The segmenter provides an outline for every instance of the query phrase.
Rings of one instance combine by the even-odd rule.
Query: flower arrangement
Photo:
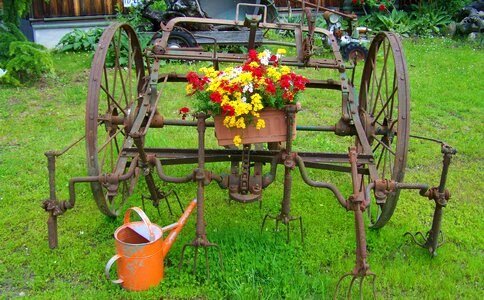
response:
[[[223,123],[225,127],[244,129],[248,126],[254,126],[258,129],[264,128],[266,124],[260,113],[264,108],[270,108],[281,109],[286,105],[295,103],[299,93],[305,89],[308,79],[291,71],[289,67],[279,65],[281,59],[285,53],[285,49],[279,49],[274,55],[268,50],[259,53],[254,50],[249,50],[247,61],[241,66],[229,67],[221,71],[205,67],[200,69],[202,76],[190,71],[187,75],[188,84],[186,88],[187,96],[196,96],[196,111],[203,112],[213,115],[220,115],[224,117]],[[237,146],[242,143],[241,135],[235,135],[232,142]]]

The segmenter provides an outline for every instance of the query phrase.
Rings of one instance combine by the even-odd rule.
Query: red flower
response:
[[[179,109],[179,113],[181,116],[182,120],[185,120],[186,119],[186,115],[190,112],[190,109],[187,107],[183,107]]]
[[[381,4],[379,7],[379,11],[384,11],[386,8],[384,4]]]
[[[263,76],[262,71],[260,68],[252,68],[251,73],[252,71],[252,76],[258,78],[262,77]]]
[[[248,52],[248,56],[250,61],[254,61],[257,60],[258,56],[257,51],[253,50],[255,49],[250,49]]]
[[[360,3],[362,6],[364,4],[364,0],[361,0]]]
[[[188,72],[186,78],[187,76],[187,79],[192,85],[195,90],[204,90],[204,86],[203,85],[209,81],[208,77],[206,77],[206,76],[201,79],[200,79],[198,74],[194,72]]]
[[[277,68],[279,60],[278,59],[276,55],[272,55],[270,59],[271,63],[272,61],[275,68],[276,66]]]
[[[287,90],[291,87],[291,77],[288,75],[282,75],[280,81],[280,87]]]
[[[293,79],[294,85],[297,89],[303,91],[305,88],[306,83],[310,82],[309,81],[308,79],[302,76],[298,75],[296,75]]]
[[[285,93],[281,96],[285,99],[290,100],[288,101],[292,102],[294,98],[294,94],[290,92],[286,92],[288,93]]]
[[[221,103],[222,101],[222,97],[219,92],[215,91],[216,92],[213,92],[210,96],[212,102]]]
[[[275,95],[276,91],[276,89],[274,85],[273,80],[269,78],[266,78],[265,80],[266,86],[267,84],[266,91],[269,93],[273,95]]]
[[[356,4],[357,2],[357,0],[352,0],[352,4]]]
[[[225,104],[221,107],[222,109],[222,115],[225,116],[233,116],[234,114],[234,108],[229,104]]]

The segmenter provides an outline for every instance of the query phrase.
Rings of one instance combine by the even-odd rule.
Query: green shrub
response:
[[[391,31],[399,33],[403,35],[409,35],[413,32],[413,28],[414,24],[410,18],[409,14],[404,11],[393,9],[390,14],[383,13],[379,14],[375,14],[376,19],[379,32],[380,31]]]
[[[414,31],[416,35],[423,36],[428,36],[437,34],[441,34],[446,27],[452,20],[451,15],[447,12],[445,10],[430,6],[431,5],[421,6],[417,11],[417,6],[414,6],[414,11],[412,14],[414,21]]]
[[[0,41],[2,41],[0,44],[0,68],[5,68],[7,61],[9,58],[9,47],[11,42],[18,41],[27,41],[26,37],[22,33],[14,24],[10,23],[0,23]]]
[[[0,52],[0,68],[7,72],[0,78],[0,82],[8,84],[16,85],[39,78],[41,75],[53,72],[53,63],[50,54],[46,48],[40,45],[28,41],[19,29],[12,23],[0,23]]]
[[[451,22],[451,14],[447,11],[441,8],[436,4],[425,4],[421,5],[415,5],[411,6],[411,12],[394,9],[390,12],[384,11],[363,16],[359,19],[359,23],[369,27],[375,32],[382,31],[392,31],[407,36],[411,35],[424,37],[442,34],[447,25]]]
[[[47,48],[41,45],[26,41],[14,41],[10,43],[9,50],[9,57],[5,67],[6,75],[0,78],[1,82],[17,85],[40,78],[43,74],[49,74],[53,73],[53,62],[50,53]]]
[[[440,0],[442,1],[437,1],[436,6],[437,7],[441,7],[441,9],[451,16],[458,12],[460,10],[465,6],[474,1],[472,0]]]
[[[75,29],[72,31],[64,35],[59,42],[56,47],[59,51],[63,52],[68,51],[94,51],[101,36],[103,32],[103,28],[94,28],[89,30],[85,31],[79,29]]]

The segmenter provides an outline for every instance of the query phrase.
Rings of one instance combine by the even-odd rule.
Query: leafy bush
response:
[[[427,5],[428,6],[421,6],[419,10],[414,5],[414,11],[412,14],[414,21],[414,31],[416,35],[423,36],[428,36],[437,34],[441,34],[443,29],[452,21],[450,14],[442,9],[441,9]]]
[[[451,16],[458,12],[460,10],[465,6],[470,4],[474,0],[446,0],[444,1],[438,1],[436,7],[439,7],[444,11]]]
[[[0,52],[0,68],[4,74],[0,78],[0,82],[9,84],[18,85],[25,82],[39,78],[41,75],[53,72],[53,63],[49,51],[43,46],[27,41],[26,37],[21,32],[13,23],[0,23]]]
[[[383,30],[384,31],[390,31],[397,32],[403,35],[408,35],[412,33],[414,25],[410,18],[409,14],[404,11],[396,10],[398,9],[393,9],[390,14],[383,13],[379,14],[375,14],[376,19],[377,21],[376,25],[379,31]]]
[[[414,36],[430,36],[440,34],[442,34],[447,25],[451,22],[451,14],[441,8],[436,4],[431,5],[415,5],[411,6],[412,10],[408,12],[401,10],[393,9],[390,13],[386,10],[380,12],[362,16],[359,20],[360,24],[367,26],[374,31],[391,31],[396,32],[405,36],[413,35]]]
[[[26,41],[15,41],[10,43],[9,52],[9,59],[6,65],[6,75],[0,79],[4,82],[16,85],[36,79],[37,79],[43,75],[53,73],[53,62],[50,53],[47,48],[41,45]]]
[[[9,57],[9,47],[11,42],[18,41],[28,41],[25,37],[15,25],[11,23],[0,23],[0,40],[2,41],[0,44],[0,67],[5,67],[7,61]]]
[[[94,51],[101,36],[103,32],[103,28],[94,28],[89,30],[85,31],[79,29],[75,29],[62,37],[57,46],[57,49],[62,52],[69,51]]]

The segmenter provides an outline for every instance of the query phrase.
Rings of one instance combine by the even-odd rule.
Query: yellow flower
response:
[[[241,117],[237,119],[236,126],[238,128],[245,129],[246,127],[246,125],[243,117]]]
[[[238,78],[240,83],[243,85],[245,85],[252,81],[253,79],[253,77],[251,73],[245,72],[246,73],[241,73]]]
[[[269,67],[267,70],[267,74],[268,76],[273,78],[275,81],[279,81],[281,77],[281,73],[278,72],[276,68],[272,67]]]
[[[249,66],[253,67],[254,68],[260,67],[258,66],[260,65],[256,62],[254,61],[250,63]]]
[[[229,128],[231,127],[235,127],[236,121],[236,120],[235,116],[226,116],[223,123],[225,127]]]
[[[222,96],[222,100],[221,105],[227,104],[230,100],[230,98],[228,97],[229,96],[225,94]]]
[[[264,107],[261,101],[262,99],[262,97],[257,93],[256,93],[251,96],[251,102],[253,107],[253,111],[259,111],[263,109]]]
[[[288,66],[282,66],[281,68],[281,72],[283,75],[287,75],[288,74],[292,71],[291,70]]]
[[[280,48],[277,50],[277,54],[282,54],[280,55],[285,54],[287,53],[286,50],[287,49]]]
[[[215,70],[213,67],[205,68],[207,67],[203,67],[198,70],[206,75],[204,76],[210,77],[208,78],[214,79],[218,76],[220,72]]]
[[[262,128],[265,128],[265,121],[262,119],[258,119],[256,126],[256,129],[259,130]]]
[[[235,137],[234,135],[233,141],[234,145],[238,147],[241,143],[242,141],[240,135],[236,135]]]
[[[232,105],[234,108],[234,112],[236,116],[240,116],[243,115],[248,114],[252,107],[252,105],[248,103],[238,102],[239,101],[234,101],[233,100]]]
[[[186,94],[188,95],[192,93],[193,92],[193,88],[192,84],[188,84],[185,88],[186,90]]]

